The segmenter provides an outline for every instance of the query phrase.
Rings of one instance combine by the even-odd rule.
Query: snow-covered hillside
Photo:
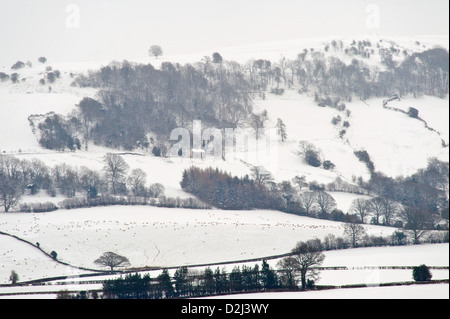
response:
[[[127,255],[133,267],[184,265],[261,257],[289,252],[298,241],[316,238],[322,239],[327,235],[343,236],[342,223],[315,219],[273,211],[236,211],[173,209],[151,207],[115,206],[37,214],[12,212],[5,215],[0,207],[0,231],[19,236],[33,243],[38,242],[45,251],[57,251],[59,259],[74,265],[95,268],[93,261],[107,250]],[[433,157],[449,162],[449,97],[407,96],[389,103],[389,107],[405,111],[400,112],[384,107],[382,98],[373,98],[363,101],[356,98],[346,104],[346,112],[329,107],[319,107],[312,93],[303,93],[286,87],[283,95],[267,93],[263,97],[257,94],[253,97],[254,113],[267,111],[266,128],[274,128],[279,118],[286,124],[287,140],[278,143],[274,156],[276,165],[267,165],[276,182],[289,181],[298,176],[305,176],[307,182],[328,184],[338,179],[355,186],[359,177],[366,181],[371,177],[368,168],[355,156],[354,151],[367,150],[377,170],[391,177],[408,176],[427,166],[428,159]],[[147,174],[147,184],[160,183],[165,185],[165,196],[186,198],[194,196],[183,191],[180,185],[183,171],[193,165],[203,168],[215,167],[239,177],[250,175],[252,166],[262,165],[259,159],[254,159],[246,152],[231,160],[154,157],[150,149],[137,149],[130,152],[89,144],[89,149],[63,152],[46,150],[40,146],[29,122],[29,115],[53,112],[66,115],[74,110],[83,97],[96,97],[97,89],[75,87],[71,85],[76,76],[107,65],[110,61],[53,63],[49,61],[45,65],[36,63],[16,71],[1,66],[0,72],[19,73],[19,82],[14,84],[10,81],[0,82],[0,153],[12,155],[22,160],[40,159],[49,167],[64,163],[79,168],[85,166],[100,173],[104,165],[103,159],[106,153],[120,153],[131,169],[140,168]],[[222,48],[187,56],[168,56],[157,59],[146,57],[129,58],[131,62],[150,63],[158,68],[164,62],[194,63],[217,51],[226,59],[244,64],[254,59],[267,59],[277,64],[283,58],[294,59],[304,50],[320,52],[327,57],[335,56],[350,64],[353,57],[344,51],[356,41],[369,41],[383,48],[393,47],[406,55],[437,47],[449,48],[448,37],[382,38],[371,34],[363,37],[306,39]],[[0,284],[6,283],[12,269],[17,270],[23,280],[60,275],[77,275],[85,272],[55,263],[31,247],[10,237],[0,235]],[[327,252],[327,266],[380,264],[383,256],[397,257],[393,251],[372,249],[369,257],[364,250],[353,250],[343,253]],[[335,166],[332,170],[309,166],[298,154],[300,141],[307,141],[319,148],[321,160],[330,160]],[[406,261],[395,261],[395,265],[429,262],[434,265],[448,265],[448,253],[440,256],[433,248],[424,246],[420,256],[428,260],[409,258],[422,248],[411,247]],[[338,208],[347,214],[354,198],[371,198],[365,195],[332,191]],[[60,194],[53,198],[42,191],[36,195],[23,195],[22,202],[58,202],[65,198]],[[369,235],[390,236],[397,228],[365,225]],[[361,59],[371,67],[384,69],[375,49],[370,56]],[[52,83],[38,83],[52,70],[58,70],[61,76]],[[323,284],[341,284],[333,274],[324,273]],[[405,115],[411,107],[417,109],[421,120]],[[341,119],[338,125],[331,123],[338,115]],[[347,126],[344,135],[342,124],[345,120]]]
[[[288,139],[278,147],[277,165],[271,168],[276,181],[289,180],[298,175],[305,175],[308,181],[317,181],[321,183],[331,183],[337,176],[352,184],[357,177],[368,178],[369,174],[365,166],[352,154],[356,150],[366,149],[374,161],[377,170],[393,177],[412,174],[426,166],[428,158],[435,157],[448,162],[448,147],[442,147],[442,140],[448,143],[449,134],[448,115],[448,97],[441,99],[433,97],[407,98],[392,102],[392,106],[404,110],[413,107],[418,109],[422,117],[434,131],[427,129],[422,122],[411,118],[404,114],[382,108],[382,99],[371,99],[363,102],[356,100],[347,104],[348,117],[333,108],[319,108],[310,95],[288,90],[283,96],[267,94],[265,100],[255,96],[256,111],[268,110],[268,127],[274,127],[279,117],[286,123]],[[78,88],[70,86],[74,76],[108,64],[104,62],[48,64],[38,64],[18,70],[21,81],[15,85],[10,82],[0,83],[0,117],[2,121],[0,128],[0,151],[23,157],[32,154],[45,159],[46,163],[60,162],[63,157],[65,163],[89,166],[94,162],[98,163],[102,153],[113,151],[91,146],[89,152],[79,151],[75,153],[54,154],[41,148],[32,132],[28,118],[32,114],[44,114],[51,111],[65,115],[72,111],[84,96],[95,96],[96,89]],[[350,46],[353,41],[367,40],[387,47],[394,46],[409,52],[414,52],[436,46],[448,47],[448,39],[444,37],[384,39],[371,35],[354,39],[344,38],[340,39],[332,38],[297,40],[226,48],[219,50],[226,59],[232,59],[243,63],[252,57],[271,59],[276,63],[281,55],[292,58],[304,49],[313,49],[330,56],[335,55],[343,59],[348,56],[331,45],[333,40],[342,41],[342,47]],[[153,159],[150,153],[134,161],[139,165],[145,167],[150,181],[163,183],[167,188],[180,190],[178,183],[183,169],[191,164],[188,159],[176,166],[164,159]],[[320,149],[323,159],[327,159],[337,165],[332,172],[306,165],[296,154],[298,142],[303,140],[310,141]],[[212,165],[241,176],[248,174],[248,166],[235,162],[231,165],[216,160]],[[149,62],[157,66],[163,61],[193,62],[202,59],[200,55],[189,57],[164,57],[157,60],[148,58],[131,60],[145,63]],[[40,85],[38,80],[44,77],[48,66],[61,72],[61,77],[51,84]],[[339,137],[339,128],[331,124],[332,117],[341,115],[350,125],[344,138]],[[372,57],[363,59],[367,63],[378,63],[379,57],[375,53]],[[331,47],[325,51],[326,44]]]

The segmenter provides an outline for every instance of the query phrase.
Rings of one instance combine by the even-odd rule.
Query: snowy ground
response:
[[[15,213],[0,215],[0,230],[24,238],[32,243],[39,242],[41,248],[48,252],[57,251],[59,260],[78,266],[97,268],[93,261],[106,251],[114,251],[128,257],[133,267],[152,266],[172,266],[245,259],[286,253],[290,251],[298,241],[316,238],[322,239],[330,233],[336,236],[343,236],[342,223],[291,215],[274,211],[231,211],[176,209],[149,207],[113,206],[71,210],[67,211],[63,210],[43,214]],[[369,234],[387,236],[396,230],[393,228],[365,225]],[[3,269],[2,279],[6,277],[14,266],[14,259],[18,250],[6,254],[8,262]],[[27,269],[23,269],[24,275],[31,272]],[[49,268],[48,275],[54,272]]]
[[[316,238],[322,239],[327,235],[344,236],[341,223],[286,214],[274,211],[230,211],[175,209],[148,207],[114,206],[72,210],[61,210],[49,213],[37,214],[0,214],[0,230],[21,237],[33,243],[39,242],[41,248],[48,252],[57,251],[58,259],[76,266],[98,269],[93,261],[106,251],[113,251],[128,257],[133,267],[152,266],[164,267],[247,259],[286,253],[290,251],[298,241]],[[368,256],[365,249],[326,252],[327,257],[323,266],[345,266],[349,267],[415,265],[426,262],[434,266],[448,266],[448,244],[443,252],[440,245],[410,246],[401,248],[409,258],[396,253],[396,247],[382,248],[373,248]],[[0,236],[0,276],[2,283],[7,283],[11,270],[16,270],[21,276],[21,281],[44,277],[84,273],[69,267],[61,267],[32,247],[7,236]],[[364,225],[369,235],[389,236],[396,228]]]
[[[409,286],[379,287],[354,288],[319,291],[293,292],[267,293],[230,295],[207,298],[208,299],[449,299],[449,284],[432,284],[430,285],[415,285]]]
[[[348,130],[348,140],[353,149],[365,149],[369,153],[377,171],[380,171],[391,177],[406,176],[416,173],[418,169],[426,167],[429,157],[436,157],[443,161],[449,161],[449,148],[442,146],[441,136],[435,132],[428,130],[421,121],[411,118],[406,114],[382,108],[382,99],[371,99],[364,103],[360,101],[348,104],[348,109],[352,111],[350,119],[351,126]],[[449,122],[448,118],[449,106],[448,96],[445,100],[432,97],[423,97],[420,99],[406,98],[389,106],[405,109],[416,106],[421,110],[427,109],[423,117],[430,120],[429,125],[442,133],[442,138],[448,142]],[[367,118],[372,119],[367,122]]]
[[[347,266],[349,270],[324,270],[320,272],[320,279],[316,284],[323,285],[332,285],[336,286],[354,284],[363,284],[370,288],[347,289],[292,293],[267,293],[232,295],[228,298],[247,299],[268,299],[339,298],[448,298],[448,285],[435,284],[431,285],[396,287],[377,287],[383,283],[390,283],[412,281],[412,269],[377,269],[376,266],[412,266],[423,264],[430,266],[449,266],[449,244],[428,244],[416,246],[363,248],[323,252],[326,256],[323,266]],[[53,266],[53,273],[72,277],[65,280],[57,280],[42,286],[32,286],[0,287],[0,299],[9,298],[24,298],[53,299],[58,291],[65,290],[74,291],[85,290],[97,290],[102,288],[101,280],[118,277],[118,275],[112,276],[76,277],[83,272],[59,265],[47,258],[35,253],[35,249],[28,247],[21,247],[11,240],[10,245],[22,251],[22,255],[18,254],[14,265],[21,267],[17,271],[22,276],[26,264],[35,266],[32,275],[37,276],[41,272],[50,275],[52,271],[48,270]],[[449,279],[449,270],[431,269],[433,279]],[[22,293],[34,293],[40,293],[36,295],[1,296],[1,294]],[[154,279],[160,272],[160,270],[148,272]],[[230,264],[223,267],[230,271],[236,265]],[[0,257],[0,261],[4,264],[6,259],[6,254]],[[268,262],[275,267],[276,261]],[[200,271],[205,268],[194,268],[194,270]],[[91,281],[101,281],[95,284]],[[220,298],[227,298],[227,296],[221,296]],[[0,269],[2,273],[7,273]]]

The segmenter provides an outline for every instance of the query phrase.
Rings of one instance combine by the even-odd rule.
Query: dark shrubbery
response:
[[[19,83],[19,75],[18,73],[14,73],[12,74],[11,74],[10,78],[12,83]]]
[[[33,212],[36,213],[50,212],[55,211],[59,209],[55,204],[50,202],[45,202],[47,203],[35,203],[27,204],[27,203],[20,205],[19,211],[29,213]]]
[[[66,120],[59,115],[55,114],[49,114],[43,122],[39,123],[38,128],[40,132],[40,137],[39,141],[40,145],[48,149],[63,151],[67,148],[73,151],[81,148],[81,143],[79,139],[71,134],[70,130],[69,125]]]
[[[11,77],[7,74],[3,72],[0,72],[0,82],[4,82],[9,80],[10,78]]]
[[[163,270],[156,278],[152,279],[149,275],[131,274],[115,279],[105,281],[103,285],[103,296],[107,299],[161,299],[212,295],[230,293],[257,291],[264,291],[289,288],[294,289],[299,288],[294,285],[287,286],[282,274],[284,272],[275,270],[264,261],[261,270],[258,264],[252,267],[243,265],[234,267],[231,272],[227,273],[225,271],[218,268],[215,271],[208,267],[204,270],[200,272],[193,271],[186,267],[180,267],[175,271],[172,277],[167,270]]]
[[[46,77],[49,83],[54,83],[56,79],[56,76],[54,72],[51,72],[47,73]]]
[[[161,155],[161,149],[159,147],[155,146],[154,146],[152,150],[152,154],[157,157],[160,157]]]
[[[16,70],[20,69],[24,67],[25,67],[25,63],[21,61],[17,61],[11,68],[11,69]]]
[[[322,163],[320,159],[320,151],[316,146],[309,142],[305,141],[301,141],[299,144],[299,150],[297,151],[297,155],[304,159],[308,165],[315,167],[320,167]]]
[[[104,298],[109,299],[147,299],[153,297],[150,293],[151,292],[150,277],[148,274],[142,277],[141,275],[136,273],[137,274],[129,274],[124,277],[126,278],[121,278],[106,280],[103,285],[103,292]]]
[[[412,107],[408,108],[408,115],[413,118],[418,118],[419,111],[416,109]]]
[[[325,160],[322,164],[323,168],[327,170],[333,170],[335,168],[335,164],[333,163],[329,160]]]
[[[420,282],[423,281],[430,281],[432,277],[432,275],[429,269],[425,264],[418,266],[413,268],[413,279]]]
[[[321,165],[321,161],[317,152],[313,150],[307,150],[305,154],[305,161],[311,166],[316,167],[320,167]]]
[[[370,158],[370,157],[367,151],[363,150],[361,151],[355,151],[354,153],[355,155],[359,160],[360,161],[366,164],[367,167],[371,174],[372,173],[375,171],[375,167],[374,164]]]
[[[207,205],[194,198],[188,198],[184,199],[180,198],[174,198],[162,196],[157,199],[147,199],[143,197],[132,197],[105,195],[101,195],[94,198],[79,198],[69,198],[64,200],[59,204],[62,209],[73,209],[93,207],[123,205],[145,205],[169,208],[205,209],[210,209],[210,206]]]

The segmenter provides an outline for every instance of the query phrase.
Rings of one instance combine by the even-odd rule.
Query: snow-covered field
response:
[[[369,288],[348,289],[295,293],[268,293],[231,295],[230,298],[259,299],[268,299],[337,298],[448,298],[448,285],[435,284],[431,285],[417,285],[402,287],[377,287],[383,283],[390,283],[412,281],[412,269],[380,269],[376,267],[391,266],[412,266],[423,264],[430,266],[448,266],[449,258],[449,244],[428,244],[417,246],[363,248],[323,252],[326,256],[323,266],[327,267],[336,266],[347,266],[349,270],[324,270],[320,272],[320,278],[316,284],[338,286],[342,285],[359,284],[365,285]],[[14,298],[8,295],[1,296],[1,294],[24,293],[15,298],[35,298],[41,299],[54,298],[57,292],[63,290],[75,291],[80,290],[97,290],[102,288],[102,284],[91,282],[113,278],[119,275],[109,276],[81,277],[76,276],[86,272],[75,270],[69,267],[59,265],[50,259],[36,252],[34,248],[17,245],[13,239],[10,243],[12,255],[14,251],[14,247],[22,251],[11,264],[21,276],[26,269],[26,264],[32,264],[39,265],[32,271],[32,277],[40,274],[55,275],[71,276],[65,280],[56,280],[42,286],[32,286],[0,287],[0,293],[0,298]],[[433,279],[449,279],[449,270],[431,269]],[[158,270],[148,272],[153,279],[161,272]],[[223,265],[229,272],[236,264]],[[275,267],[276,260],[268,262]],[[25,295],[32,292],[40,294],[34,295]],[[5,261],[6,253],[0,260]],[[194,268],[201,271],[204,267]],[[2,269],[1,273],[7,273]],[[226,295],[219,298],[227,298]]]
[[[449,299],[449,284],[433,284],[431,285],[394,286],[386,287],[375,287],[359,288],[337,289],[320,291],[290,292],[270,293],[248,294],[238,294],[223,296],[211,297],[208,299]]]
[[[41,248],[48,252],[57,251],[58,259],[73,265],[97,269],[93,261],[106,251],[113,251],[128,257],[133,267],[154,266],[162,267],[247,259],[287,253],[300,241],[316,238],[322,239],[327,235],[343,236],[342,223],[291,215],[274,211],[233,211],[172,209],[151,207],[114,206],[71,210],[62,210],[42,214],[16,213],[0,215],[0,230],[20,237],[34,243],[39,242]],[[368,234],[388,236],[396,229],[386,227],[366,225]],[[3,267],[2,281],[9,275],[16,251],[6,254],[9,267]],[[24,274],[30,273],[36,267],[31,264],[32,269],[27,269],[28,262],[23,260]],[[51,267],[47,275],[54,273]]]

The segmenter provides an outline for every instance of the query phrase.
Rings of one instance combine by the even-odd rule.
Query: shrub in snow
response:
[[[52,83],[56,80],[56,76],[53,72],[49,72],[48,74],[47,72],[47,80],[50,82],[48,83]]]
[[[18,61],[10,68],[14,70],[20,69],[24,67],[25,67],[25,63],[21,61]]]
[[[337,116],[332,118],[332,121],[331,121],[333,125],[336,125],[340,123],[342,119],[338,114]]]
[[[335,168],[335,164],[333,163],[329,160],[325,160],[322,164],[323,168],[327,170],[333,170]]]
[[[12,74],[11,74],[10,78],[13,84],[14,83],[18,83],[19,81],[19,75],[18,73],[14,73]]]
[[[307,150],[305,154],[305,159],[307,163],[311,166],[316,167],[320,167],[321,163],[319,156],[317,152],[313,150]]]
[[[411,107],[409,108],[408,109],[408,115],[413,118],[418,118],[419,111],[416,109]]]
[[[375,169],[374,164],[371,159],[367,151],[363,150],[361,151],[356,151],[354,152],[355,156],[360,160],[358,161],[365,163],[370,172],[373,173]]]
[[[57,258],[57,253],[54,251],[53,250],[50,254],[52,258],[56,260]]]
[[[152,150],[152,154],[157,157],[160,157],[161,155],[161,149],[159,147],[155,146],[154,146]]]
[[[429,269],[426,265],[422,265],[415,267],[413,267],[413,277],[415,281],[430,281],[432,277],[432,275]]]
[[[10,78],[10,76],[3,72],[0,72],[0,82],[4,82],[9,80]]]
[[[312,143],[305,141],[301,141],[299,144],[299,151],[296,153],[305,160],[308,165],[315,167],[320,167],[321,165],[321,161],[319,157],[319,151]]]

